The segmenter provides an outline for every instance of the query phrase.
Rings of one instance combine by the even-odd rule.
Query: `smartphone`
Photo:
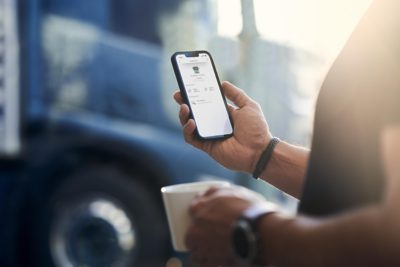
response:
[[[217,139],[230,137],[233,133],[233,126],[231,118],[227,108],[227,103],[225,97],[222,92],[221,86],[212,57],[208,51],[188,51],[186,52],[177,52],[172,55],[171,59],[176,78],[180,89],[181,94],[185,102],[189,106],[190,112],[190,116],[196,121],[196,135],[202,139]]]

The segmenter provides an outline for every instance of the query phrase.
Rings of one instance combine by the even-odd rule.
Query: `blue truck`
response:
[[[2,153],[0,161],[0,266],[97,266],[163,266],[173,254],[159,189],[164,185],[213,178],[236,179],[238,174],[231,172],[217,164],[206,155],[184,143],[179,126],[165,113],[160,78],[160,60],[162,56],[162,47],[154,21],[160,10],[174,10],[182,1],[76,0],[30,0],[26,1],[14,1],[15,18],[19,49],[18,70],[19,74],[18,99],[11,104],[6,98],[1,107],[9,105],[16,105],[19,114],[16,123],[3,127],[17,127],[18,148],[10,154]]]

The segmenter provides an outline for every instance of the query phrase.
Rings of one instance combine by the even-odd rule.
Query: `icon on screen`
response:
[[[193,69],[193,70],[195,74],[199,74],[199,67],[198,66],[194,66]]]

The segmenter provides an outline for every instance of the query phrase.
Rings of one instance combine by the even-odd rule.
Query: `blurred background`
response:
[[[171,53],[181,50],[207,50],[211,52],[222,80],[228,80],[240,86],[261,104],[274,135],[293,143],[310,146],[315,101],[324,76],[370,2],[366,0],[84,0],[0,0],[0,266],[20,266],[61,267],[190,266],[186,255],[173,253],[160,195],[160,187],[170,184],[200,180],[221,179],[244,185],[260,192],[289,211],[295,212],[297,202],[274,188],[247,175],[229,171],[183,142],[177,118],[178,108],[171,97],[177,86],[170,62]]]

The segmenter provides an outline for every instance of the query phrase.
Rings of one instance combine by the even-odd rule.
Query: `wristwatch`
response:
[[[260,238],[258,226],[261,218],[267,215],[277,211],[276,206],[270,203],[262,203],[253,205],[246,209],[236,221],[234,225],[231,238],[232,240],[232,244],[235,255],[240,262],[250,266],[253,264],[263,264],[263,255],[261,255],[259,248],[259,242]]]

